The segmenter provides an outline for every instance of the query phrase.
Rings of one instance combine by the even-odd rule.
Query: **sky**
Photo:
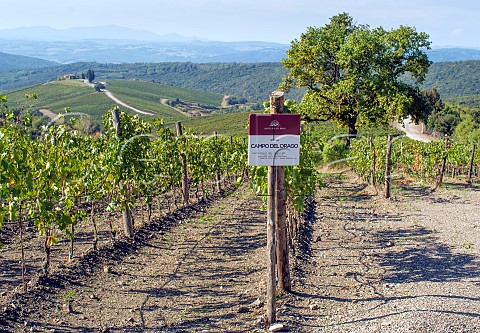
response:
[[[176,33],[184,36],[219,41],[266,41],[287,44],[296,39],[311,26],[320,27],[328,23],[331,17],[345,11],[355,19],[358,24],[368,24],[371,28],[381,26],[386,29],[393,29],[403,25],[411,26],[429,35],[433,47],[455,46],[480,48],[480,1],[475,0],[290,0],[47,0],[0,0],[0,29],[33,26],[48,26],[59,29],[86,26],[114,25],[150,31],[161,35]]]

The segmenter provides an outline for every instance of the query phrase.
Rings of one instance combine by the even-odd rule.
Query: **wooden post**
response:
[[[373,156],[372,167],[370,171],[370,184],[374,186],[375,184],[375,174],[376,168],[375,170],[376,164],[376,154],[374,145],[373,138],[371,135],[369,138],[369,145],[371,150],[373,150]]]
[[[215,176],[216,186],[217,192],[220,193],[221,193],[222,189],[221,184],[221,176],[220,172],[222,171],[218,171]],[[213,132],[215,142],[217,139],[218,135],[216,131]],[[220,158],[217,154],[217,163],[220,164]]]
[[[266,319],[267,328],[276,321],[276,272],[275,268],[276,254],[276,240],[275,234],[276,224],[275,220],[276,216],[275,206],[276,196],[275,194],[276,190],[276,168],[273,166],[268,166],[268,180],[267,203],[267,291],[266,304],[267,308]]]
[[[189,204],[189,193],[188,176],[187,161],[185,152],[181,154],[182,164],[182,192],[185,206]],[[183,131],[181,122],[177,122],[176,125],[177,136],[180,137],[183,135]]]
[[[442,160],[442,163],[440,171],[438,180],[434,190],[441,187],[443,182],[443,178],[445,171],[447,158],[448,156],[448,152],[447,152],[449,144],[448,143],[448,137],[446,137],[445,140],[445,153]]]
[[[475,142],[472,146],[472,152],[470,162],[468,178],[469,182],[471,182],[473,175],[474,160],[475,156],[475,149],[476,147]]]
[[[119,186],[124,196],[122,199],[123,208],[122,215],[125,236],[132,238],[134,237],[133,221],[132,220],[131,212],[128,206],[128,190],[125,185],[122,178],[119,183]],[[117,107],[112,110],[112,118],[117,137],[121,137],[121,122],[119,110]]]
[[[289,262],[289,257],[288,242],[286,222],[286,200],[285,177],[285,171],[284,166],[276,166],[276,201],[275,201],[277,241],[276,249],[277,265],[278,287],[281,291],[291,291],[291,286]],[[270,96],[270,114],[279,114],[283,113],[284,97],[284,92],[275,91]]]
[[[120,120],[120,115],[118,107],[112,110],[112,118],[114,127],[116,131],[116,136],[119,137],[120,137],[122,132],[121,133]]]
[[[391,182],[390,174],[391,166],[391,159],[392,139],[392,135],[390,134],[388,135],[387,144],[386,158],[385,179],[385,197],[386,199],[390,198],[391,192],[390,194]]]

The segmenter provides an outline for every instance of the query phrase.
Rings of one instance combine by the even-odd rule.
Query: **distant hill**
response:
[[[229,62],[279,62],[285,57],[290,45],[259,41],[240,41],[228,42],[203,40],[199,38],[182,36],[174,33],[160,35],[148,31],[109,25],[110,26],[83,27],[64,29],[54,29],[50,27],[27,27],[12,29],[0,30],[0,52],[29,56],[65,64],[79,62],[124,63],[192,62],[196,63]],[[442,62],[472,60],[480,60],[480,45],[478,49],[469,49],[456,47],[446,48],[437,48],[427,51],[429,58],[434,62]]]
[[[268,99],[269,93],[276,90],[286,72],[281,63],[255,63],[251,64],[239,63],[216,63],[206,64],[178,63],[116,64],[78,63],[28,71],[5,71],[0,74],[0,93],[10,90],[54,80],[68,73],[79,74],[93,68],[98,81],[135,79],[166,84],[173,86],[213,93],[224,94],[241,98],[246,98],[249,102],[260,103]],[[288,97],[292,99],[298,99],[300,95],[295,89]]]
[[[426,52],[430,60],[434,62],[448,62],[457,61],[476,60],[480,60],[480,49],[453,48],[441,48],[437,49],[433,49]]]
[[[28,69],[32,69],[50,67],[58,65],[58,64],[47,60],[30,57],[10,54],[0,52],[0,71],[7,70]]]
[[[280,63],[222,63],[200,64],[180,62],[172,63],[109,64],[89,63],[80,63],[30,70],[0,71],[0,93],[4,93],[9,90],[54,80],[68,73],[81,73],[93,68],[95,72],[97,80],[103,81],[110,80],[125,80],[134,79],[160,83],[212,93],[225,94],[246,99],[250,102],[261,103],[268,98],[269,93],[277,89],[280,82],[287,72]],[[480,60],[455,62],[441,62],[432,64],[421,89],[436,87],[444,99],[457,99],[469,96],[469,105],[479,100],[480,92]],[[303,93],[299,90],[294,90],[286,96],[291,99],[300,100]]]
[[[440,93],[443,99],[454,99],[458,101],[463,99],[472,101],[477,100],[476,106],[478,106],[478,102],[480,95],[480,60],[471,60],[473,61],[450,62],[434,63],[430,68],[427,76],[422,86],[423,88],[428,89],[435,87]]]
[[[0,52],[36,57],[64,64],[79,62],[120,63],[183,62],[208,63],[217,62],[277,62],[286,57],[286,52],[289,48],[289,45],[264,42],[225,42],[203,41],[163,42],[130,40],[96,39],[66,41],[8,40],[0,38]]]
[[[132,40],[158,42],[185,42],[199,39],[192,37],[187,37],[172,33],[163,35],[156,34],[149,31],[122,27],[114,25],[107,26],[85,27],[80,27],[65,29],[57,29],[46,26],[24,27],[0,30],[0,39],[8,40],[25,41],[76,41],[96,39],[113,40]]]
[[[39,58],[63,64],[82,62],[117,63],[148,63],[171,62],[215,63],[236,62],[252,63],[261,62],[279,62],[286,57],[286,53],[290,46],[286,44],[250,41],[240,42],[192,41],[151,41],[103,39],[74,40],[70,41],[10,40],[2,40],[0,34],[0,52]],[[480,50],[474,49],[452,48],[441,48],[427,51],[429,59],[434,62],[442,62],[472,60],[480,60]],[[170,36],[174,39],[183,37]],[[129,35],[120,35],[125,38]]]

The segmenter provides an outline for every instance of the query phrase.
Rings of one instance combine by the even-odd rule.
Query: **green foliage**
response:
[[[429,116],[427,126],[431,129],[442,134],[450,136],[452,135],[456,127],[460,122],[460,113],[455,107],[451,106],[447,106],[442,109],[433,111],[431,115]]]
[[[455,129],[454,134],[454,139],[459,142],[465,144],[477,143],[480,142],[480,123],[468,118],[461,121]]]
[[[392,155],[391,159],[393,171],[393,178],[396,175],[407,175],[418,180],[433,182],[438,177],[443,157],[447,155],[447,165],[454,167],[466,167],[470,164],[471,152],[471,145],[460,143],[449,143],[447,150],[445,140],[439,140],[427,143],[412,140],[402,136],[394,139],[392,146]],[[370,144],[369,138],[362,138],[353,142],[348,153],[349,158],[348,163],[352,170],[361,176],[367,181],[371,181],[372,176],[376,184],[382,184],[384,181],[385,165],[386,143],[386,137],[375,137]],[[480,162],[480,155],[476,154],[474,164],[479,166]]]
[[[120,120],[121,133],[117,134],[109,111],[104,116],[105,134],[97,137],[85,136],[72,128],[77,120],[71,118],[62,124],[51,124],[43,129],[42,136],[35,140],[31,139],[27,130],[28,122],[7,109],[4,118],[0,118],[0,196],[0,225],[7,217],[13,221],[28,216],[35,224],[40,234],[44,236],[46,257],[44,272],[48,273],[50,248],[58,242],[58,231],[72,238],[71,226],[81,222],[86,215],[84,206],[79,205],[79,199],[85,197],[92,201],[107,197],[112,199],[107,205],[109,210],[131,208],[139,197],[150,203],[152,196],[162,194],[180,186],[182,171],[182,155],[186,156],[192,185],[197,185],[227,177],[244,178],[247,158],[245,140],[225,137],[203,138],[188,134],[177,138],[171,129],[165,127],[160,120],[149,122],[121,111]]]
[[[5,91],[55,80],[67,73],[82,73],[87,68],[94,69],[96,77],[103,81],[118,80],[129,80],[133,79],[154,82],[172,86],[224,95],[234,96],[252,103],[261,103],[266,100],[271,92],[276,90],[286,71],[280,63],[255,63],[251,64],[239,63],[214,63],[208,64],[176,63],[171,62],[167,63],[115,64],[77,63],[33,70],[26,69],[6,71],[2,71],[0,77],[0,91]],[[289,94],[289,98],[299,101],[304,91],[293,89]]]
[[[345,160],[347,151],[347,148],[342,140],[338,139],[332,139],[334,140],[330,140],[324,145],[322,153],[323,157],[323,163],[341,162]]]
[[[88,82],[92,83],[95,79],[95,74],[93,70],[91,69],[87,70],[87,71],[85,76],[88,81]]]
[[[382,28],[371,29],[365,25],[355,25],[352,17],[345,13],[330,18],[330,23],[320,28],[311,27],[296,40],[291,43],[291,49],[287,51],[288,58],[281,61],[289,71],[281,87],[287,90],[292,87],[306,87],[307,90],[302,100],[300,111],[306,120],[333,120],[342,126],[348,127],[351,137],[357,134],[357,126],[371,123],[386,124],[393,119],[398,119],[416,111],[409,106],[412,102],[412,88],[400,79],[408,72],[416,82],[422,82],[430,64],[424,51],[429,48],[430,43],[426,34],[417,32],[414,28],[403,26],[388,32]]]

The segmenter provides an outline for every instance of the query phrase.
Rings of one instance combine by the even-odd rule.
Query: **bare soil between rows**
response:
[[[292,292],[278,296],[277,321],[283,323],[286,332],[480,332],[480,190],[477,186],[452,183],[445,189],[432,193],[418,183],[394,187],[394,200],[386,200],[349,172],[328,176],[327,187],[319,190],[304,225],[300,242],[291,257],[293,281]],[[138,229],[134,244],[119,239],[114,247],[108,247],[96,252],[91,251],[54,272],[50,279],[35,279],[27,293],[2,294],[4,308],[0,310],[0,332],[264,332],[264,299],[266,287],[266,216],[261,199],[245,186],[232,193],[178,212],[163,220],[157,220]]]

